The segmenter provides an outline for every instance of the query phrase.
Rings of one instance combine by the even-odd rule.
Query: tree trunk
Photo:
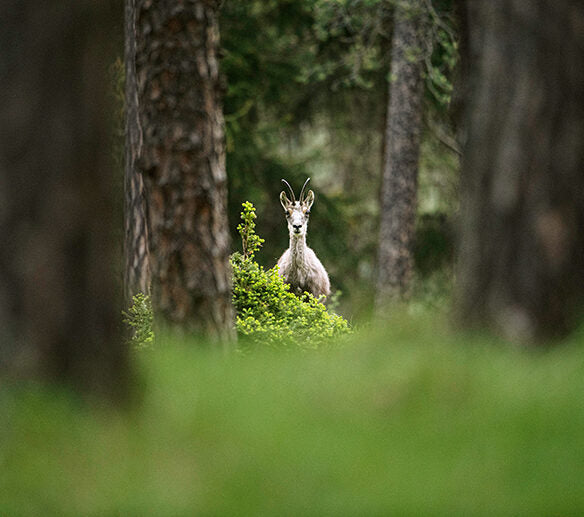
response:
[[[584,45],[584,4],[579,0],[533,3],[526,0],[493,0],[489,2],[467,2],[471,52],[474,57],[470,70],[472,90],[468,144],[464,155],[460,239],[458,255],[457,288],[458,318],[465,325],[491,328],[514,340],[532,342],[565,334],[572,326],[584,299],[584,64],[582,56]]]
[[[32,0],[9,0],[0,13],[0,74],[3,79],[3,101],[0,105],[0,260],[0,373],[10,377],[28,377],[62,381],[91,392],[120,396],[127,386],[128,362],[127,351],[120,334],[120,305],[117,297],[112,253],[116,246],[112,231],[112,171],[108,89],[110,84],[107,67],[113,57],[106,52],[113,31],[106,3],[72,0],[40,3]]]
[[[378,269],[376,301],[376,310],[381,315],[389,303],[399,300],[408,295],[413,271],[412,247],[414,238],[417,201],[417,186],[422,108],[423,82],[422,78],[423,66],[421,53],[423,45],[421,33],[422,25],[421,1],[416,1],[407,6],[400,4],[396,7],[392,43],[390,88],[385,139],[385,151],[381,191],[381,208],[378,253]]]
[[[148,295],[150,291],[150,277],[148,231],[145,187],[142,174],[138,167],[138,162],[142,145],[142,132],[140,124],[138,106],[138,95],[135,64],[136,51],[135,0],[125,0],[125,109],[126,110],[124,192],[125,199],[124,210],[125,239],[124,244],[124,283],[125,305],[130,306],[134,295],[140,292]]]
[[[137,0],[137,71],[143,143],[141,165],[146,178],[149,199],[150,247],[155,311],[170,325],[222,340],[230,339],[234,336],[229,263],[229,240],[226,205],[227,187],[225,165],[224,126],[220,96],[220,77],[218,67],[219,34],[217,21],[218,1],[194,0],[190,2]]]

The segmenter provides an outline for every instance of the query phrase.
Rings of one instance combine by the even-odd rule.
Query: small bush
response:
[[[331,312],[311,294],[305,292],[302,297],[298,297],[289,291],[289,287],[278,273],[277,266],[266,271],[263,267],[255,262],[254,257],[264,241],[255,234],[255,209],[250,202],[244,202],[241,215],[242,223],[237,226],[242,239],[243,253],[237,252],[230,257],[233,270],[233,302],[236,313],[236,326],[238,334],[242,339],[239,348],[247,348],[255,346],[265,346],[273,348],[286,348],[315,349],[332,343],[331,339],[350,332],[350,327],[345,319]]]
[[[150,297],[142,293],[139,293],[132,298],[133,304],[127,311],[123,311],[124,321],[130,328],[132,332],[132,336],[129,341],[132,348],[138,350],[151,348],[154,342],[153,321],[153,311]]]

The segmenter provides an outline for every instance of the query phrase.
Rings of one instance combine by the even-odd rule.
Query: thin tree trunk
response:
[[[124,245],[124,284],[125,306],[131,305],[133,296],[139,292],[149,294],[150,288],[149,246],[145,187],[142,174],[138,167],[138,163],[142,145],[142,131],[140,125],[135,63],[136,51],[135,0],[125,0],[125,94],[126,128],[124,187],[125,204],[124,209],[125,238]]]
[[[7,0],[0,14],[0,72],[3,82],[0,110],[0,259],[0,373],[6,376],[41,378],[62,381],[91,392],[120,396],[127,386],[128,356],[120,332],[120,305],[116,293],[113,257],[115,242],[112,232],[112,169],[108,91],[108,65],[112,58],[105,50],[112,33],[107,3],[72,0],[40,3],[32,0]]]
[[[417,187],[423,90],[421,53],[423,44],[421,35],[422,17],[421,3],[416,1],[407,6],[401,3],[396,6],[392,40],[391,75],[385,141],[385,147],[381,193],[381,208],[378,253],[378,268],[376,302],[376,311],[381,315],[388,304],[408,296],[413,270],[412,246],[414,237],[417,201]]]
[[[514,340],[530,342],[563,334],[573,326],[584,298],[584,62],[581,55],[584,44],[584,4],[578,0],[533,3],[526,0],[492,0],[488,2],[467,2],[471,52],[476,58],[471,62],[470,75],[473,89],[470,104],[469,138],[464,157],[462,184],[461,231],[458,255],[457,287],[458,317],[463,325],[491,328]]]
[[[218,68],[219,35],[217,19],[218,1],[194,0],[190,2],[137,0],[137,70],[143,143],[141,167],[146,177],[149,200],[150,246],[154,305],[158,314],[170,325],[222,340],[234,337],[229,262],[229,240],[226,203],[227,199],[227,180],[225,168],[224,126],[220,96],[220,76]]]

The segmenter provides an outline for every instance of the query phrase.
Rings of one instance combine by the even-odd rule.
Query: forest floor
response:
[[[207,348],[159,340],[157,349],[138,353],[140,400],[131,411],[89,407],[67,392],[34,386],[0,387],[0,516],[107,516],[246,515],[261,516],[512,515],[582,515],[584,507],[584,330],[554,349],[530,351],[515,348],[491,338],[455,333],[444,324],[412,318],[389,323],[383,331],[360,331],[338,349],[309,353],[256,352],[248,354],[222,354]]]

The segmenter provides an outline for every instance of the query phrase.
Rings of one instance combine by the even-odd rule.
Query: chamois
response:
[[[288,182],[282,178],[283,183],[288,187],[292,199],[287,197],[283,190],[280,195],[280,201],[286,216],[289,233],[289,247],[282,255],[278,261],[279,273],[290,286],[291,292],[299,295],[306,291],[313,294],[317,298],[323,294],[326,298],[330,293],[330,283],[328,275],[324,267],[312,249],[306,245],[306,235],[310,210],[315,198],[314,192],[310,189],[304,197],[305,188],[310,179],[308,177],[301,191],[299,201],[296,200],[294,193]]]

